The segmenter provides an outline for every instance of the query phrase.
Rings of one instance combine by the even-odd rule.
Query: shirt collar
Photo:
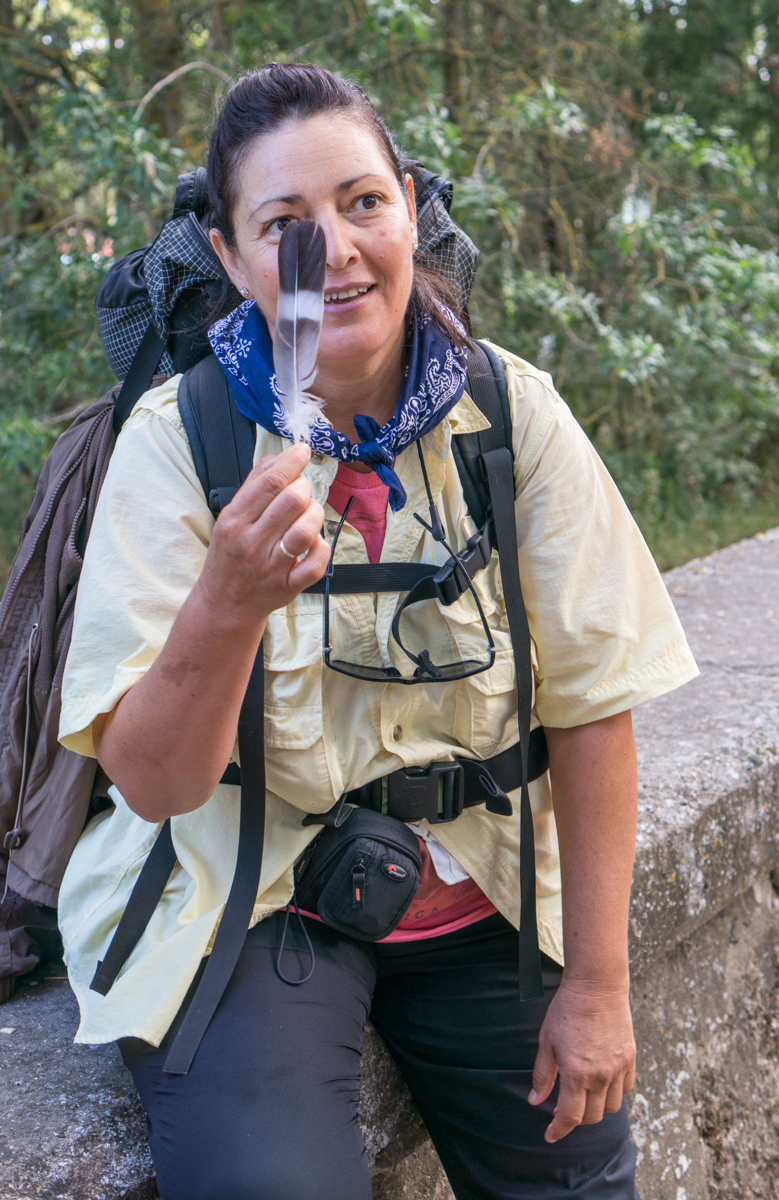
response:
[[[452,434],[456,435],[477,432],[491,428],[490,423],[469,395],[465,392],[458,403],[452,410],[448,416]]]

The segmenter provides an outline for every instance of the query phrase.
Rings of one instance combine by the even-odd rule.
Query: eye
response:
[[[275,219],[266,226],[266,231],[270,233],[281,233],[290,222],[293,219],[289,217],[281,217]]]
[[[373,211],[378,208],[380,201],[380,197],[372,192],[359,198],[356,202],[355,207],[363,211]]]

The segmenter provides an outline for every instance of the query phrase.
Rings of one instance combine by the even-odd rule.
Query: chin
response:
[[[318,359],[321,365],[335,366],[340,362],[368,359],[381,352],[389,343],[394,342],[397,335],[396,330],[380,330],[370,326],[352,325],[329,331],[321,337],[319,348]]]

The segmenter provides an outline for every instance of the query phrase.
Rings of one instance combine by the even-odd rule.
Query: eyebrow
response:
[[[276,203],[290,206],[304,202],[304,197],[300,194],[291,194],[280,196],[263,201],[249,215],[253,217],[259,210],[268,205]],[[367,173],[348,180],[344,181],[337,185],[336,190],[338,194],[348,191],[364,179],[373,178],[380,178],[370,173]]]

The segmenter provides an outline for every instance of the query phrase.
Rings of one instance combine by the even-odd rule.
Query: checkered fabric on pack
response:
[[[417,229],[422,260],[445,276],[456,288],[461,305],[467,307],[479,260],[479,251],[471,240],[449,215],[447,205],[440,192],[429,192],[417,212]]]
[[[110,365],[119,379],[125,378],[148,324],[152,320],[160,333],[166,337],[170,330],[170,317],[179,297],[187,290],[196,287],[211,295],[218,296],[226,277],[205,232],[194,213],[167,221],[153,244],[135,251],[113,267],[98,295],[97,314],[102,339]],[[174,367],[166,350],[157,369],[161,373],[171,373]],[[113,274],[118,279],[124,272],[125,287],[111,289]],[[132,283],[125,282],[132,275]]]

